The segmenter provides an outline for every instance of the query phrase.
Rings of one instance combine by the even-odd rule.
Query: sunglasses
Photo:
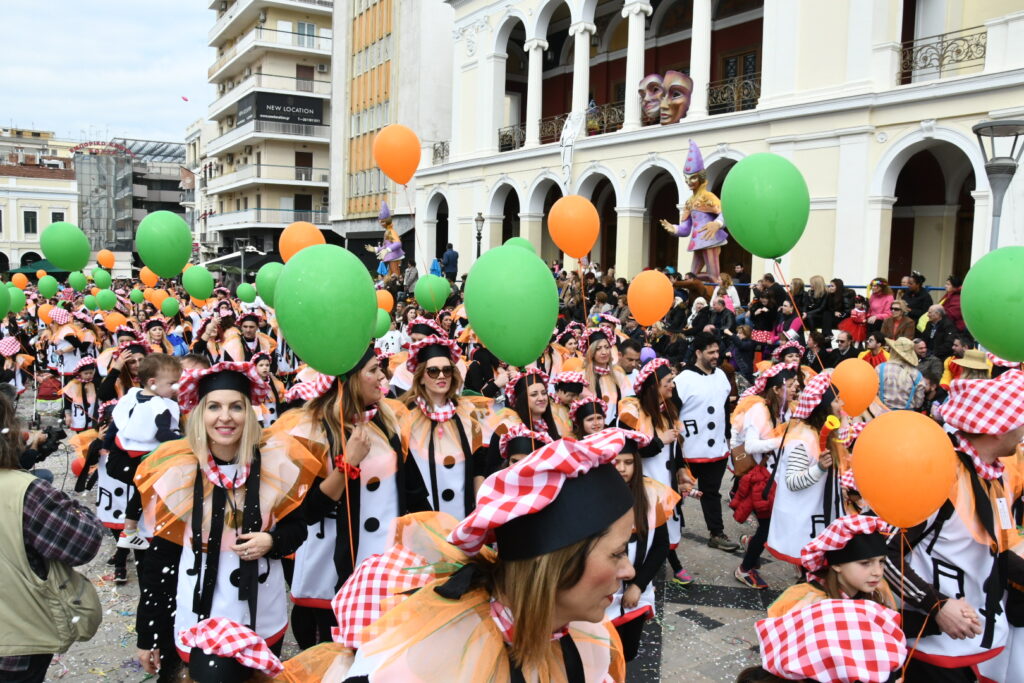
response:
[[[450,365],[443,367],[428,367],[425,372],[430,379],[436,379],[442,376],[446,378],[452,377],[454,370],[454,366]]]
[[[899,306],[897,306],[891,307],[890,311],[902,311],[902,308],[898,307]]]

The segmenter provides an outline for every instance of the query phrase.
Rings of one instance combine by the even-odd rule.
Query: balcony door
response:
[[[314,67],[310,65],[296,65],[296,90],[306,92],[313,92],[315,72]]]
[[[757,98],[748,82],[755,78],[758,73],[758,55],[757,50],[752,49],[721,57],[721,66],[722,82],[726,86],[723,92],[729,95],[708,104],[712,114],[746,110],[754,108],[757,103]]]
[[[296,27],[296,45],[300,47],[312,48],[316,48],[316,28],[315,24],[304,22],[297,22]]]
[[[313,222],[313,195],[309,194],[294,194],[294,205],[295,217],[291,220],[298,221],[302,221]]]
[[[312,180],[313,152],[306,152],[296,151],[294,154],[295,180],[308,181]]]

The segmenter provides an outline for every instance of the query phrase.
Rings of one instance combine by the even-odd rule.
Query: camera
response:
[[[58,424],[56,424],[45,428],[41,431],[46,435],[46,439],[36,448],[41,457],[47,457],[56,451],[59,447],[63,439],[67,436],[66,431]]]

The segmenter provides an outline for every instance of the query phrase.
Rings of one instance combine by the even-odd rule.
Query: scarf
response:
[[[423,398],[416,397],[415,402],[419,409],[431,422],[444,423],[452,419],[456,412],[456,407],[453,402],[449,401],[443,406],[439,408],[431,409]]]
[[[378,412],[378,405],[372,405],[365,411],[361,415],[356,417],[354,421],[357,423],[368,423],[374,419]]]
[[[600,376],[605,376],[611,373],[611,367],[603,367],[596,365],[592,365],[595,375]]]
[[[1000,460],[996,460],[994,463],[990,464],[983,461],[972,444],[958,433],[956,436],[957,440],[957,444],[961,451],[970,456],[975,470],[979,477],[987,481],[992,481],[1000,478],[1004,474],[1005,466]]]
[[[490,602],[490,614],[492,619],[499,629],[502,634],[504,642],[508,644],[512,644],[514,637],[514,625],[511,610],[493,597]],[[551,640],[558,640],[569,633],[567,625],[551,634]]]
[[[237,471],[234,478],[227,477],[220,469],[211,453],[208,457],[208,470],[204,471],[206,477],[214,486],[228,490],[232,490],[244,484],[249,476],[250,466],[248,465]]]

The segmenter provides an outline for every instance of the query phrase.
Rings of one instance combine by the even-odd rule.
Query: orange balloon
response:
[[[112,268],[115,263],[115,255],[110,250],[104,249],[97,252],[97,263],[102,267],[108,269]]]
[[[37,279],[41,279],[47,275],[46,271],[42,269],[36,271],[36,273]]]
[[[159,309],[164,300],[170,296],[168,292],[162,289],[158,289],[154,290],[151,301]]]
[[[191,302],[194,306],[201,307],[205,306],[207,300],[199,300],[194,297],[190,297]]]
[[[378,308],[383,309],[390,314],[394,306],[394,299],[392,294],[386,290],[377,290],[376,295]]]
[[[71,469],[72,473],[76,476],[80,476],[85,465],[86,461],[85,457],[81,456],[77,456],[71,463]]]
[[[44,304],[38,307],[37,313],[38,317],[45,323],[48,324],[53,323],[49,313],[53,310],[54,306],[49,304]]]
[[[832,373],[832,382],[844,404],[844,411],[851,416],[857,416],[864,412],[876,398],[879,386],[879,380],[876,370],[867,361],[857,358],[850,358],[841,362]]]
[[[127,323],[126,317],[122,314],[118,312],[109,312],[104,318],[104,325],[109,332],[114,333],[118,327]]]
[[[419,139],[413,131],[407,127],[399,124],[391,124],[381,129],[376,136],[373,143],[373,154],[375,161],[383,173],[395,182],[401,185],[407,185],[417,170],[421,159],[421,144]]]
[[[16,287],[23,290],[28,286],[29,282],[27,276],[23,273],[16,273],[12,276],[11,280]]]
[[[672,284],[664,274],[655,270],[642,271],[630,283],[627,293],[628,309],[636,321],[643,326],[650,326],[662,319],[672,307],[674,300],[674,292]]]
[[[896,410],[881,415],[868,423],[854,445],[852,467],[857,489],[875,512],[883,519],[896,527],[908,528],[922,523],[942,505],[949,496],[956,477],[957,459],[952,443],[942,427],[925,415],[910,410]]]
[[[289,225],[283,230],[279,239],[279,251],[285,263],[296,253],[305,247],[327,243],[323,234],[314,224],[302,221],[298,221]]]
[[[600,217],[594,205],[587,199],[578,195],[568,195],[557,200],[550,210],[548,217],[548,230],[554,242],[560,249],[571,257],[579,259],[589,254],[597,239],[600,227]]]
[[[155,273],[147,267],[143,267],[140,273],[139,279],[148,287],[155,287],[159,279],[156,273]]]
[[[152,303],[154,294],[155,294],[156,290],[150,287],[144,288],[143,295],[145,300]]]
[[[564,361],[562,365],[562,370],[566,372],[574,372],[583,370],[583,360],[577,357],[573,357]]]
[[[187,263],[182,270],[182,274],[183,273],[196,264],[191,263]]]
[[[100,290],[98,287],[92,287],[90,291],[90,293],[94,296],[98,295],[98,294]]]

